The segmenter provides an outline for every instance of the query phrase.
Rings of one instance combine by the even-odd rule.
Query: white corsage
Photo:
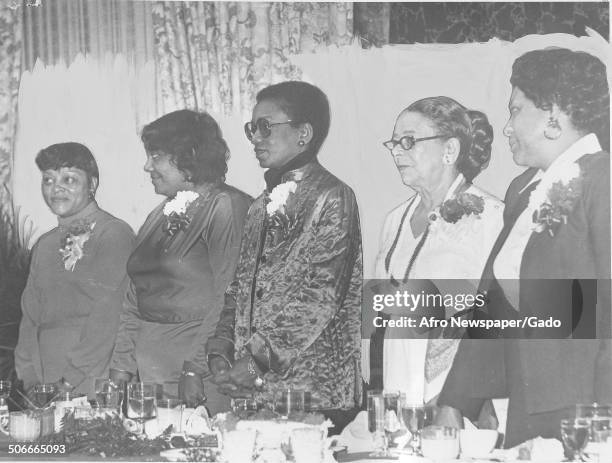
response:
[[[191,221],[191,217],[188,216],[186,212],[189,205],[199,198],[199,193],[192,191],[179,191],[173,199],[169,201],[164,205],[163,212],[166,217],[166,223],[165,230],[168,235],[172,236],[189,225]]]
[[[294,181],[287,181],[276,186],[271,192],[269,196],[269,201],[266,206],[266,210],[269,216],[272,216],[277,213],[285,213],[285,206],[290,194],[295,192],[297,188],[297,183]]]
[[[579,165],[574,162],[565,166],[553,175],[541,181],[530,195],[528,209],[531,213],[533,222],[532,230],[538,233],[547,231],[552,237],[560,225],[567,223],[568,217],[581,194],[582,188],[581,173]]]
[[[169,216],[173,213],[180,215],[185,213],[188,206],[199,197],[199,193],[192,191],[179,191],[174,198],[166,203],[163,209],[164,215]]]
[[[95,222],[91,223],[85,221],[71,226],[65,236],[62,238],[59,251],[63,261],[65,270],[69,271],[73,271],[77,263],[84,255],[83,251],[85,244],[89,239],[95,226]]]

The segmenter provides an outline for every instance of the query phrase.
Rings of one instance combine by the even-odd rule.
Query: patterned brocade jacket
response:
[[[221,355],[231,360],[251,355],[264,374],[265,385],[254,397],[267,401],[288,387],[311,391],[313,409],[349,409],[361,403],[360,345],[361,337],[362,249],[358,210],[353,191],[314,160],[300,168],[285,173],[280,182],[295,182],[296,190],[288,194],[283,210],[270,215],[265,207],[270,201],[270,193],[264,192],[252,205],[247,216],[235,279],[229,286],[215,336],[209,339],[207,346],[208,355]]]

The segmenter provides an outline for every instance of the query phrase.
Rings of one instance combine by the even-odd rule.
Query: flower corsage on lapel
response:
[[[485,201],[482,197],[471,193],[463,192],[452,198],[444,201],[440,206],[440,215],[446,222],[454,224],[464,217],[472,215],[479,217],[484,210]]]
[[[268,229],[275,235],[280,234],[283,239],[286,238],[287,234],[294,224],[294,219],[286,212],[286,205],[290,195],[296,192],[297,187],[297,183],[292,180],[277,185],[270,193],[267,197],[266,212],[268,219]]]
[[[163,212],[166,218],[166,223],[164,226],[164,230],[170,237],[174,236],[179,230],[183,230],[191,223],[191,218],[187,213],[188,208],[199,196],[198,192],[190,191],[179,191],[173,199],[169,201],[164,205]]]
[[[73,271],[78,261],[82,258],[84,254],[83,250],[86,243],[90,238],[96,223],[87,221],[78,221],[78,222],[70,226],[61,240],[59,252],[62,258],[65,270],[69,271]]]
[[[567,224],[568,217],[581,195],[582,189],[582,179],[579,165],[571,162],[551,178],[544,178],[531,193],[528,206],[532,214],[533,225],[532,230],[538,233],[546,231],[552,238],[562,224]]]

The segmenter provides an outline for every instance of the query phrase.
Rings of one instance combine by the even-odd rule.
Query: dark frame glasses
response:
[[[427,137],[420,138],[416,138],[410,135],[402,137],[398,140],[393,139],[383,142],[383,145],[391,152],[398,144],[405,150],[409,150],[414,147],[417,142],[435,139],[442,138],[446,137],[443,135],[439,135]]]
[[[268,138],[271,134],[271,127],[278,125],[289,124],[297,121],[289,120],[283,122],[279,122],[273,123],[268,120],[264,118],[260,118],[254,122],[250,121],[245,123],[244,128],[245,133],[247,137],[250,141],[258,130],[262,138]]]

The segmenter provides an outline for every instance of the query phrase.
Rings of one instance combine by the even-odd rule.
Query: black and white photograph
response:
[[[0,461],[193,461],[235,463],[515,463],[612,462],[612,362],[610,122],[610,26],[608,2],[266,2],[118,0],[0,0]]]

